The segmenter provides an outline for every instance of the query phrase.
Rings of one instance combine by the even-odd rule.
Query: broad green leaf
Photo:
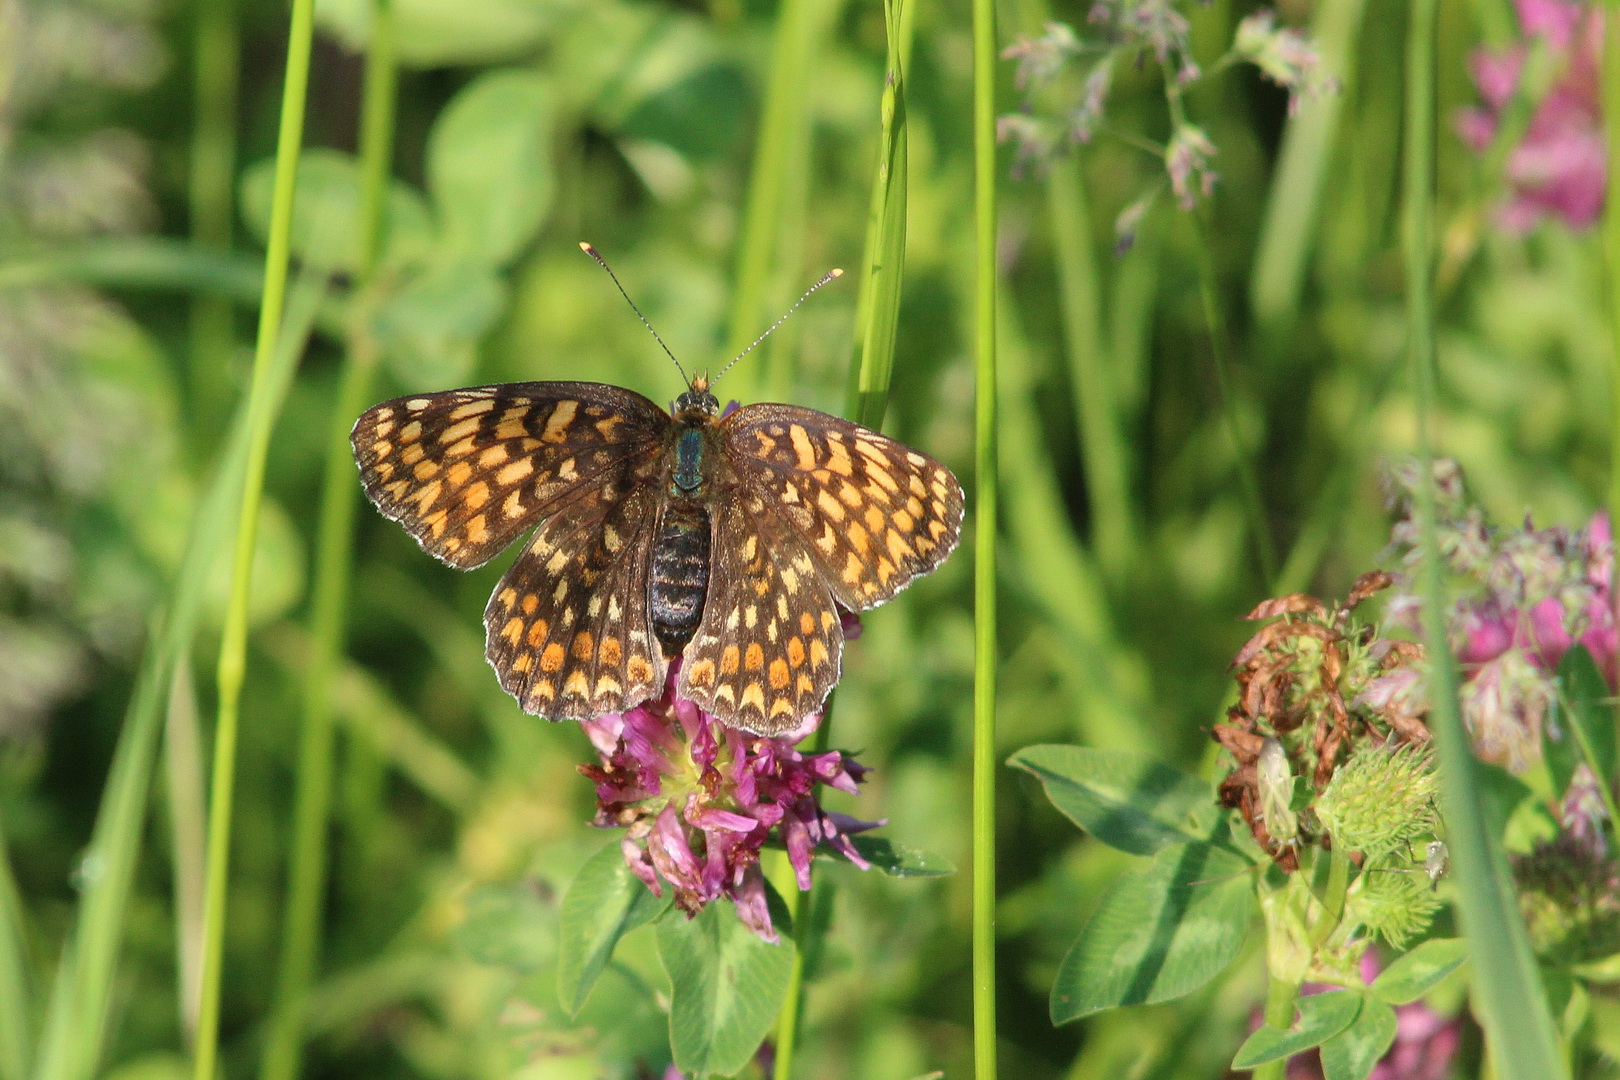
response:
[[[850,838],[856,850],[878,870],[889,876],[897,878],[927,878],[948,876],[956,872],[956,866],[943,856],[895,844],[885,836],[858,835]]]
[[[521,972],[535,971],[551,961],[557,950],[556,911],[554,905],[544,902],[531,883],[524,882],[512,885],[483,886],[473,890],[465,900],[465,916],[452,934],[458,945],[472,958],[482,963],[506,967]]]
[[[1543,750],[1554,780],[1554,790],[1561,793],[1567,788],[1576,765],[1587,760],[1582,742],[1592,752],[1594,769],[1600,777],[1613,780],[1616,767],[1616,750],[1614,712],[1609,689],[1591,654],[1584,645],[1577,644],[1566,653],[1558,669],[1560,692],[1557,715],[1561,738],[1551,738],[1551,725],[1543,725]]]
[[[402,385],[416,387],[440,387],[461,384],[476,367],[478,344],[503,310],[508,289],[494,270],[478,262],[441,266],[415,277],[389,298],[376,317],[375,328],[389,366]]]
[[[1402,1005],[1418,999],[1462,965],[1468,955],[1467,943],[1463,938],[1426,940],[1392,963],[1376,977],[1370,987],[1372,993],[1390,1005]]]
[[[1358,990],[1347,989],[1303,996],[1297,1002],[1298,1017],[1289,1029],[1282,1030],[1266,1024],[1255,1030],[1239,1049],[1231,1064],[1233,1070],[1248,1070],[1270,1062],[1282,1060],[1320,1045],[1349,1027],[1362,1009],[1363,993]]]
[[[1339,1034],[1323,1043],[1320,1052],[1325,1080],[1365,1080],[1393,1043],[1397,1032],[1397,1019],[1394,1009],[1388,1004],[1371,995],[1365,995],[1362,1007],[1354,1022]]]
[[[1051,992],[1051,1017],[1059,1025],[1106,1008],[1166,1001],[1192,991],[1219,973],[1240,951],[1256,909],[1250,863],[1234,853],[1199,843],[1164,847],[1147,870],[1123,875],[1114,885],[1062,961]]]
[[[1008,761],[1040,778],[1052,803],[1079,826],[1109,845],[1136,855],[1150,855],[1167,846],[1202,840],[1188,820],[1197,809],[1215,805],[1208,784],[1145,756],[1128,752],[1064,745],[1037,745],[1023,749]]]
[[[559,921],[558,992],[562,1005],[572,1015],[577,1015],[613,954],[621,936],[661,915],[671,904],[669,893],[660,900],[627,867],[618,841],[605,845],[582,866],[564,897]]]
[[[293,251],[306,262],[353,273],[358,267],[359,178],[357,161],[350,154],[328,149],[310,149],[302,155],[299,166],[291,241]],[[390,185],[382,264],[399,265],[420,262],[434,243],[433,224],[422,197],[408,186],[397,181]],[[273,187],[274,160],[263,160],[248,168],[241,183],[242,216],[261,244],[267,236]]]
[[[712,902],[691,920],[673,916],[656,924],[659,953],[671,981],[670,1038],[676,1065],[685,1073],[699,1077],[711,1074],[731,1075],[744,1068],[772,1027],[786,993],[794,957],[794,944],[784,937],[778,945],[766,943],[740,921],[731,903]]]
[[[401,63],[419,67],[484,64],[523,57],[543,44],[565,17],[586,4],[600,0],[476,0],[393,0],[395,24],[395,46]],[[364,52],[370,37],[370,0],[317,0],[317,21],[357,52]]]
[[[482,75],[457,94],[436,123],[429,139],[427,170],[442,242],[452,257],[496,267],[507,263],[530,242],[550,206],[554,184],[551,156],[551,96],[545,82],[531,71],[505,70]]]

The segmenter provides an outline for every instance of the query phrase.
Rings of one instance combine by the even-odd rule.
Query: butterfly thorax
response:
[[[718,404],[703,384],[678,398],[666,447],[668,466],[667,502],[652,547],[649,581],[652,625],[667,657],[678,654],[700,625],[709,583],[712,529],[708,495],[712,471],[718,457],[713,445]]]

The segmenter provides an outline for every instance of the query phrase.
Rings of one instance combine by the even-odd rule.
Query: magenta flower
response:
[[[1605,186],[1605,148],[1602,127],[1599,78],[1603,20],[1596,6],[1570,0],[1517,0],[1516,5],[1524,38],[1541,40],[1548,51],[1556,78],[1536,106],[1524,137],[1509,155],[1505,168],[1512,195],[1499,213],[1503,228],[1524,233],[1544,216],[1553,214],[1575,229],[1592,225],[1602,210]],[[1461,111],[1456,122],[1458,133],[1471,148],[1482,153],[1495,138],[1502,115],[1518,87],[1529,51],[1526,44],[1501,52],[1477,50],[1470,64],[1484,106]]]
[[[742,921],[767,941],[779,940],[767,909],[764,877],[758,865],[760,850],[774,832],[787,851],[801,890],[809,890],[812,853],[823,844],[863,869],[869,868],[848,837],[876,825],[822,810],[816,797],[817,784],[853,793],[868,770],[840,751],[806,755],[794,747],[820,725],[819,712],[786,737],[766,738],[728,728],[688,700],[674,696],[678,665],[672,667],[663,697],[620,714],[608,714],[583,724],[601,758],[600,766],[582,765],[579,770],[596,784],[599,826],[627,828],[621,844],[628,867],[659,897],[667,883],[678,906],[690,916],[721,895],[734,901]]]

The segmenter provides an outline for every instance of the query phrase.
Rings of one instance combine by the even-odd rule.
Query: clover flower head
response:
[[[877,825],[822,810],[815,794],[821,785],[855,794],[867,770],[843,752],[803,753],[795,745],[819,726],[821,715],[813,713],[798,730],[781,737],[760,737],[725,726],[692,701],[676,696],[678,665],[673,665],[661,699],[584,723],[601,764],[580,766],[580,772],[596,784],[598,826],[626,828],[621,846],[628,867],[658,896],[668,884],[678,906],[690,916],[721,896],[732,899],[743,922],[768,942],[779,939],[767,910],[765,881],[758,864],[761,849],[773,833],[785,847],[801,890],[809,890],[811,858],[817,846],[826,846],[865,870],[869,866],[850,841],[850,835]]]
[[[1524,42],[1504,51],[1478,50],[1471,59],[1472,74],[1484,105],[1463,110],[1455,120],[1459,135],[1475,152],[1484,152],[1496,138],[1504,111],[1521,88],[1532,41],[1539,41],[1556,75],[1535,104],[1527,130],[1507,158],[1505,178],[1512,193],[1498,214],[1501,225],[1510,231],[1524,233],[1545,217],[1557,217],[1574,229],[1593,225],[1602,209],[1605,186],[1605,149],[1601,115],[1599,77],[1603,21],[1598,6],[1563,0],[1517,0],[1516,6]]]

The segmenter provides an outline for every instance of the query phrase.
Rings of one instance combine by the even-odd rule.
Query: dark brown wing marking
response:
[[[790,405],[761,404],[744,407],[722,422],[730,461],[759,496],[792,522],[836,600],[851,611],[871,608],[891,598],[915,578],[934,569],[952,552],[959,539],[964,503],[961,487],[947,468],[931,458],[869,429],[830,415]]]
[[[727,725],[763,735],[778,735],[794,729],[821,704],[839,677],[843,636],[832,593],[815,566],[804,541],[785,517],[767,505],[765,499],[734,478],[721,489],[714,512],[713,567],[701,625],[685,649],[678,694],[692,699]]]
[[[607,477],[568,496],[543,523],[499,583],[486,609],[487,655],[503,686],[525,711],[553,719],[583,720],[624,710],[662,692],[667,667],[652,630],[648,602],[649,551],[658,518],[658,453],[650,450],[611,469]]]
[[[670,421],[667,413],[645,397],[623,388],[583,382],[543,382],[493,385],[397,398],[369,409],[358,419],[350,438],[366,494],[385,516],[402,524],[427,552],[459,569],[482,565],[551,511],[568,493],[600,481],[615,465],[657,443]]]

